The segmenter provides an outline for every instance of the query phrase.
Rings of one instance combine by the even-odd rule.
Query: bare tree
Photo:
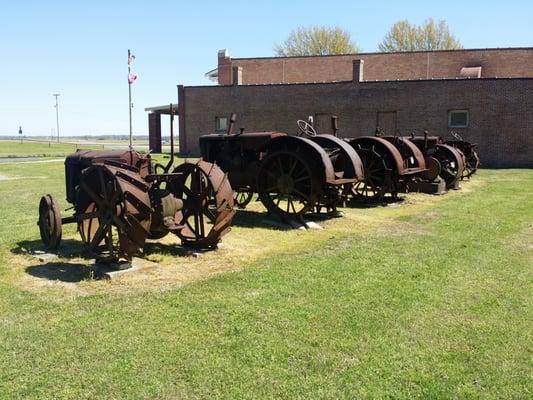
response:
[[[383,52],[394,52],[424,50],[436,50],[459,49],[463,47],[461,44],[450,31],[447,23],[443,20],[436,22],[430,17],[419,26],[412,24],[405,20],[396,22],[379,45],[379,50]]]
[[[345,54],[358,53],[358,47],[351,39],[350,33],[339,27],[312,26],[314,27],[300,27],[290,33],[287,39],[281,44],[275,44],[274,49],[277,56],[297,56],[320,55]]]

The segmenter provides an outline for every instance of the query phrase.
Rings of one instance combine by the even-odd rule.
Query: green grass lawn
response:
[[[0,165],[0,260],[0,398],[68,399],[91,398],[227,398],[347,399],[362,398],[475,398],[528,399],[532,397],[532,362],[533,170],[481,170],[462,190],[439,197],[411,193],[400,206],[344,209],[346,217],[324,222],[324,231],[279,231],[260,224],[262,207],[252,203],[252,211],[238,213],[235,227],[224,239],[224,248],[198,258],[180,255],[170,242],[145,256],[161,266],[138,279],[132,276],[110,281],[83,280],[66,283],[59,272],[56,280],[36,277],[29,272],[40,263],[20,248],[39,248],[36,222],[38,198],[45,192],[56,194],[65,208],[62,162]],[[74,269],[88,260],[63,256],[57,270]],[[66,228],[65,241],[79,243],[73,227]]]
[[[50,157],[65,156],[79,149],[104,149],[109,150],[118,148],[123,149],[128,146],[128,141],[88,141],[82,140],[76,141],[62,142],[58,143],[53,141],[45,142],[46,141],[39,142],[35,141],[25,140],[23,142],[11,140],[0,140],[0,157]],[[144,151],[148,151],[148,145],[146,140],[134,140],[134,147],[139,150]],[[164,146],[164,150],[168,151],[168,146]]]

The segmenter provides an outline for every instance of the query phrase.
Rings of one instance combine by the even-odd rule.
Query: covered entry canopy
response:
[[[165,114],[170,115],[170,104],[165,104],[167,105],[155,106],[147,107],[144,109],[147,113],[148,112],[159,114]],[[179,114],[178,109],[178,104],[173,104],[172,106],[174,115],[178,115]]]
[[[149,140],[149,148],[151,152],[158,153],[162,152],[161,118],[161,115],[170,115],[170,104],[166,104],[168,105],[145,107],[145,111],[149,113],[148,116]],[[172,104],[172,109],[173,115],[179,115],[178,104]]]

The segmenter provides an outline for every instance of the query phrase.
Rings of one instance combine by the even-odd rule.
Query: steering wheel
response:
[[[316,131],[312,125],[306,121],[302,120],[298,120],[297,123],[299,129],[302,134],[305,134],[311,137],[313,137],[317,135]]]
[[[450,132],[453,137],[457,140],[461,141],[463,140],[461,136],[456,132],[454,131],[452,131]]]

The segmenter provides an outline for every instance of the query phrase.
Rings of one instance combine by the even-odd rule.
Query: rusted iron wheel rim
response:
[[[62,228],[59,204],[55,198],[48,194],[41,198],[39,206],[39,218],[38,222],[41,238],[46,248],[50,250],[57,249],[61,241],[62,233]]]
[[[249,188],[240,188],[236,190],[235,191],[234,199],[236,206],[240,209],[245,209],[246,207],[251,201],[253,197],[253,191]]]
[[[77,195],[76,209],[77,213],[78,227],[82,240],[89,251],[100,259],[107,261],[115,261],[121,258],[131,259],[139,249],[143,247],[148,234],[151,217],[151,209],[147,189],[144,185],[138,173],[130,171],[123,171],[119,168],[99,165],[89,168],[83,173]]]
[[[320,193],[320,187],[310,165],[299,155],[293,152],[287,151],[280,151],[270,155],[264,160],[258,173],[257,186],[260,199],[269,212],[280,216],[283,218],[298,218],[306,212],[312,210],[318,200]]]
[[[376,151],[373,146],[370,148],[360,148],[357,151],[362,161],[364,168],[364,179],[354,184],[352,188],[352,193],[355,199],[374,200],[379,198],[384,195],[388,171],[386,161],[384,157]]]
[[[229,231],[234,212],[234,194],[226,174],[216,165],[202,161],[195,164],[189,163],[184,163],[175,168],[174,172],[183,174],[167,186],[173,195],[183,200],[183,210],[176,212],[175,223],[184,227],[176,232],[185,245],[202,248],[210,248],[216,246],[224,234]]]
[[[475,174],[478,168],[480,163],[479,156],[478,156],[476,151],[472,150],[471,149],[471,154],[467,157],[463,174],[462,178],[469,178],[474,174]]]
[[[440,174],[441,178],[445,181],[447,187],[451,186],[462,176],[463,168],[463,163],[457,151],[449,146],[443,145],[436,145],[432,150],[430,155],[438,160],[441,166],[441,170]]]

